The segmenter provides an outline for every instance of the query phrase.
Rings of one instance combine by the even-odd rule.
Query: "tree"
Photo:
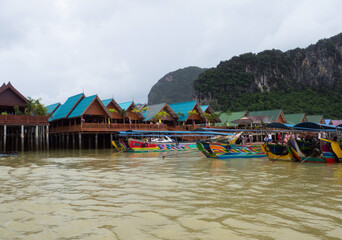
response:
[[[138,114],[136,113],[140,112],[140,110],[136,108],[134,108],[131,112]],[[136,123],[137,123],[137,122],[136,121]]]
[[[35,100],[29,97],[28,96],[28,101],[25,105],[25,114],[28,115],[38,115],[45,116],[49,115],[47,113],[48,111],[46,107],[42,104],[40,102],[41,99],[39,99]]]
[[[162,110],[163,111],[159,111],[153,118],[155,122],[156,121],[157,122],[158,121],[162,121],[160,120],[164,117],[169,116],[169,112],[168,114],[167,112]]]

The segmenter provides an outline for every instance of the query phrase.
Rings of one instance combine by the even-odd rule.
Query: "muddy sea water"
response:
[[[149,239],[214,239],[342,239],[342,164],[304,164],[285,162],[270,162],[267,158],[220,160],[207,159],[197,152],[191,153],[161,155],[157,153],[114,153],[109,150],[81,151],[25,152],[16,157],[0,158],[0,239]]]

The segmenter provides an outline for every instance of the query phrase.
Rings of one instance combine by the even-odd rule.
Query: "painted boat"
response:
[[[271,161],[298,161],[298,159],[294,156],[290,147],[288,146],[290,145],[283,145],[266,143],[260,145],[262,150],[267,156]]]
[[[266,155],[261,149],[259,145],[241,145],[225,143],[213,143],[205,141],[199,141],[201,142],[197,142],[197,147],[206,157],[211,158],[225,159],[236,158],[248,158],[265,157]]]
[[[291,150],[296,158],[301,162],[320,163],[336,163],[340,161],[332,149],[331,141],[326,139],[321,139],[319,144],[317,143],[312,143],[310,147],[310,143],[301,142],[297,142],[297,140],[292,140],[297,143],[293,146],[290,146]]]
[[[128,145],[130,149],[131,149],[135,152],[151,152],[176,151],[197,151],[196,143],[194,142],[176,142],[168,143],[160,142],[162,143],[155,142],[151,142],[135,139],[129,139],[128,141]]]

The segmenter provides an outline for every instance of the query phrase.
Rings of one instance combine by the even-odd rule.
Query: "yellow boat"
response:
[[[269,144],[265,143],[260,145],[262,150],[267,156],[271,161],[298,161],[293,155],[290,148],[287,146],[280,145],[274,144]]]

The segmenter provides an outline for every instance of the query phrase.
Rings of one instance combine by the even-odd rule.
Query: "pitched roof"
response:
[[[342,120],[331,120],[331,124],[336,126],[342,124]]]
[[[120,109],[127,110],[133,103],[133,101],[129,101],[129,102],[120,103],[119,106],[122,108]]]
[[[82,116],[85,111],[94,100],[95,99],[97,95],[91,95],[93,96],[86,97],[81,100],[70,114],[68,117],[69,118],[79,117]]]
[[[4,92],[9,89],[22,100],[24,104],[28,102],[27,98],[25,98],[16,88],[15,89],[9,81],[8,84],[4,83],[3,84],[0,88],[0,94]]]
[[[144,120],[142,121],[152,121],[154,116],[165,106],[165,103],[160,103],[162,104],[147,105],[148,109],[147,110],[142,112],[144,116]]]
[[[306,116],[308,121],[308,122],[321,123],[322,118],[323,120],[323,115],[308,115]]]
[[[227,126],[227,121],[229,124],[229,126],[236,126],[239,124],[233,123],[232,122],[232,121],[240,119],[245,115],[247,111],[242,111],[238,112],[232,112],[232,113],[228,115],[227,113],[221,113],[221,116],[220,114],[219,118],[221,121],[222,122],[218,123],[214,125],[221,126]],[[218,113],[220,112],[215,112]]]
[[[53,104],[46,106],[47,110],[47,113],[50,114],[54,112],[55,110],[56,112],[56,109],[62,104],[58,103],[54,103],[56,104]]]
[[[270,117],[268,118],[272,121],[277,121],[277,120],[279,116],[280,114],[281,116],[282,110],[280,109],[276,109],[278,110],[272,110],[258,111],[254,111],[248,112],[248,116],[265,116]]]
[[[203,112],[205,112],[209,106],[210,105],[202,105],[200,106]]]
[[[284,114],[287,122],[289,124],[295,125],[299,123],[303,122],[304,117],[306,121],[305,113],[297,113],[295,114]]]
[[[107,105],[113,100],[111,97],[110,99],[102,100],[102,102],[105,106],[109,106]]]
[[[189,113],[188,112],[193,110],[195,107],[197,103],[197,101],[188,101],[190,102],[185,102],[170,104],[169,105],[174,112],[178,115],[179,115],[178,121],[185,121],[188,119],[189,115]],[[199,108],[202,112],[198,112],[200,113],[202,117],[203,111],[201,110],[203,109]]]
[[[64,118],[66,118],[71,112],[75,107],[78,102],[85,97],[83,93],[80,94],[76,95],[75,95],[68,98],[64,104],[59,107],[58,108],[53,114],[51,118],[52,120],[56,120]]]

